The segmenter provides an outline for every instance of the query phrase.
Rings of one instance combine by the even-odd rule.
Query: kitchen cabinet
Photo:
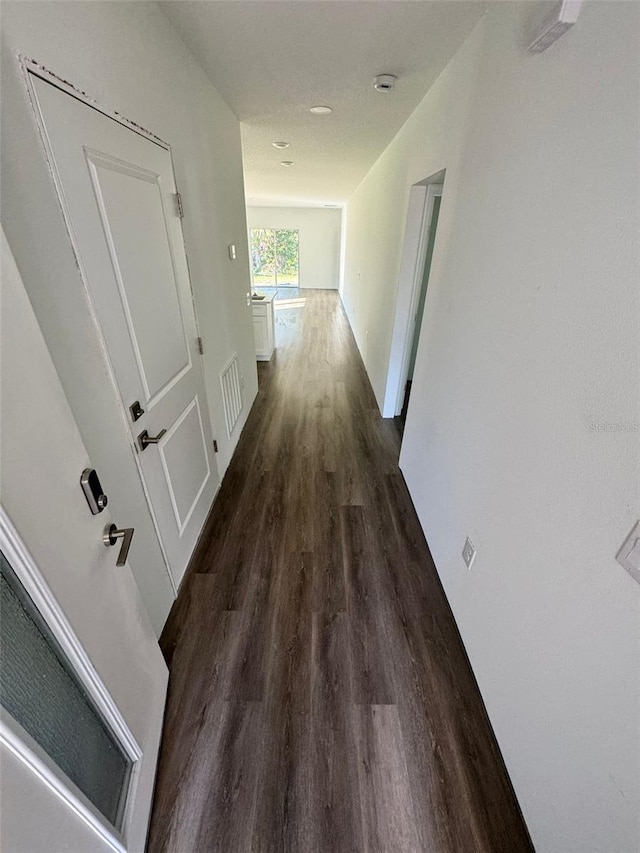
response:
[[[270,360],[275,348],[274,319],[274,295],[269,295],[261,299],[252,298],[252,306],[254,333],[257,360],[266,361]]]

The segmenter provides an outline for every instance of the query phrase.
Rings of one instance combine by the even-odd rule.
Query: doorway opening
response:
[[[399,274],[394,323],[382,414],[384,418],[395,418],[397,426],[403,431],[408,408],[423,318],[442,199],[445,176],[445,169],[413,185],[410,189]]]
[[[407,340],[410,345],[407,349],[408,358],[404,383],[404,392],[400,408],[400,412],[397,416],[400,429],[403,433],[408,408],[424,311],[432,259],[441,202],[443,185],[430,185],[427,189],[427,198],[425,208],[426,242],[424,262],[422,266],[422,274],[416,284],[414,297],[415,309]]]

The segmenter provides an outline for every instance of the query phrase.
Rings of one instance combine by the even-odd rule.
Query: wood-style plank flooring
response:
[[[170,685],[148,849],[150,853],[516,853],[532,848],[445,597],[397,463],[400,437],[392,421],[382,421],[337,293],[305,290],[305,307],[277,311],[277,351],[269,365],[260,365],[260,389],[189,572],[160,641],[170,667]]]

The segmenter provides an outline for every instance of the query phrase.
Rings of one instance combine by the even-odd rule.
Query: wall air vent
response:
[[[237,353],[234,354],[223,369],[220,375],[227,432],[230,437],[239,418],[242,407],[242,392]]]

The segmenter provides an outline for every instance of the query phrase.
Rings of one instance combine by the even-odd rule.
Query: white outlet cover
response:
[[[473,563],[476,555],[476,549],[471,540],[467,536],[462,552],[462,556],[465,563],[468,569],[471,569]]]
[[[634,526],[620,549],[616,555],[616,560],[636,581],[640,583],[640,520]]]

